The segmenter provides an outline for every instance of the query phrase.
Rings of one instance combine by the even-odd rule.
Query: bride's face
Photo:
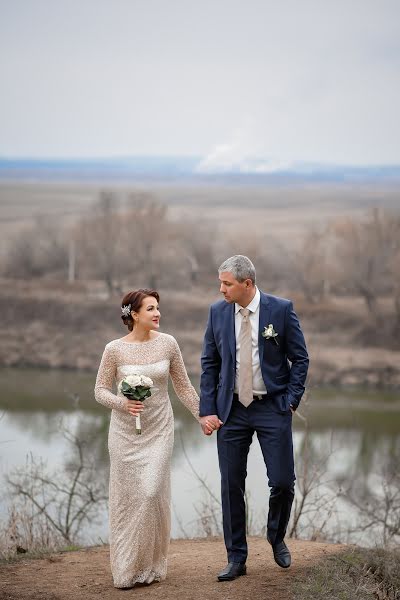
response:
[[[157,330],[159,327],[159,323],[161,315],[159,309],[158,302],[153,296],[149,296],[143,299],[142,305],[138,312],[134,313],[134,317],[138,317],[134,324],[149,330]]]

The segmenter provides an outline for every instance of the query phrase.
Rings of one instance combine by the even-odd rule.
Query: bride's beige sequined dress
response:
[[[142,343],[136,343],[114,340],[106,345],[98,371],[95,388],[95,399],[112,410],[108,440],[110,459],[109,511],[110,558],[114,585],[119,588],[130,587],[137,583],[165,580],[167,569],[167,557],[170,535],[170,467],[174,435],[173,413],[168,393],[168,380],[170,375],[177,395],[197,419],[198,417],[199,398],[187,375],[178,344],[172,336],[160,333],[155,339]],[[113,384],[130,374],[142,374],[151,378],[157,390],[145,401],[141,419],[142,435],[135,434],[135,418],[124,410],[125,398],[119,393],[112,393]]]

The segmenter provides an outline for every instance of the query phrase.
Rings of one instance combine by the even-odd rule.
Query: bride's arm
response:
[[[180,349],[176,340],[173,338],[170,360],[170,374],[174,389],[179,399],[190,411],[197,420],[199,420],[199,397],[188,376],[184,363]]]
[[[127,407],[126,398],[118,396],[112,392],[113,383],[115,379],[117,366],[116,362],[115,351],[109,344],[107,344],[103,353],[97,375],[94,391],[96,401],[111,409],[121,410],[119,411],[127,412]]]

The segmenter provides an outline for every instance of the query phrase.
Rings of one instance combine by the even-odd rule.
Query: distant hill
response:
[[[25,159],[0,158],[0,182],[132,182],[173,182],[225,184],[246,184],[263,185],[271,183],[280,184],[302,182],[387,182],[400,183],[400,165],[350,166],[299,162],[285,164],[270,160],[258,159],[247,160],[237,164],[220,165],[205,161],[198,157],[137,156],[137,157],[76,159]]]

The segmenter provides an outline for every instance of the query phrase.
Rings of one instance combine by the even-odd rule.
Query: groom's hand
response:
[[[214,430],[218,430],[223,424],[223,422],[219,419],[217,415],[207,415],[209,416],[200,417],[200,424],[204,434],[206,435],[210,435],[212,434]]]

